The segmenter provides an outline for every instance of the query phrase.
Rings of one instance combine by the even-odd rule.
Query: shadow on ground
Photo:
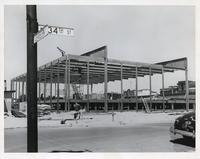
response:
[[[185,146],[189,146],[190,147],[195,148],[195,139],[187,138],[177,138],[179,139],[171,140],[169,141],[175,144],[180,144]]]
[[[62,152],[71,153],[78,153],[89,152],[93,152],[91,151],[86,149],[84,150],[54,150],[50,152],[55,153],[64,153]]]

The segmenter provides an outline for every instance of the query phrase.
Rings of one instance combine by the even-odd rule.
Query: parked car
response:
[[[15,117],[20,118],[25,118],[27,116],[25,114],[16,110],[11,110],[11,114]]]
[[[170,129],[170,131],[174,136],[177,135],[181,135],[185,138],[188,138],[195,139],[195,112],[189,112],[191,113],[187,113],[181,116],[176,119],[173,125]]]

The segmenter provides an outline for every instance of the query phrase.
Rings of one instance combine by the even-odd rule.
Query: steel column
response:
[[[45,76],[44,79],[45,77],[44,82],[44,91],[43,89],[44,93],[44,103],[46,103],[46,66],[45,64],[45,68],[44,72]]]
[[[164,87],[164,67],[162,67],[162,88],[163,92],[162,90],[163,101],[162,99],[163,105],[163,111],[165,111],[165,100]]]
[[[87,106],[86,110],[89,111],[89,60],[87,63]]]
[[[136,111],[138,111],[138,67],[136,65],[136,95],[135,93],[136,97],[135,95],[136,99]]]
[[[41,104],[41,73],[39,69],[38,76],[39,76],[38,78],[39,82],[38,80],[39,86],[39,104]]]
[[[10,82],[10,90],[14,89],[13,88],[12,83],[12,79]]]
[[[58,59],[58,63],[57,74],[57,112],[59,112],[59,87],[60,77],[59,64],[60,61]]]
[[[121,63],[120,70],[121,75],[120,73],[121,77],[121,108],[120,109],[122,112],[123,108],[123,66]]]
[[[52,103],[52,77],[53,79],[52,75],[53,76],[52,63],[51,61],[51,65],[50,78],[50,102],[51,110],[53,108]]]
[[[20,99],[20,89],[21,85],[19,80],[18,85],[18,99]]]
[[[149,102],[150,106],[150,111],[152,111],[152,89],[151,76],[152,73],[151,66],[149,68],[149,84],[150,98],[150,104]]]
[[[56,82],[55,80],[55,87],[54,91],[55,95],[54,93],[56,99],[57,96],[57,91],[56,86],[57,88]]]
[[[67,96],[68,101],[67,99],[68,105],[68,111],[70,111],[70,58],[68,61],[68,75],[67,79],[68,77],[67,82],[67,87],[68,85],[67,90],[68,88],[67,92],[68,90],[67,94],[68,98]]]
[[[22,102],[24,102],[24,79],[22,82]]]
[[[93,92],[93,84],[91,82],[91,95]]]
[[[106,46],[104,52],[105,50],[104,64],[105,69],[104,70],[104,109],[106,113],[108,111],[108,107],[107,94],[107,88],[108,84],[107,86],[108,78],[107,63],[108,63],[107,54],[107,47]]]
[[[17,87],[17,78],[15,81],[15,88],[16,92],[15,97],[17,100],[17,90],[18,92]]]
[[[67,100],[68,102],[67,95],[68,90],[67,92],[68,84],[68,58],[66,58],[65,67],[65,80],[64,78],[65,84],[65,111],[69,111],[67,106],[68,104],[68,103]]]
[[[10,84],[11,82],[11,86],[10,89],[11,91],[14,90],[13,80],[11,80]],[[14,97],[12,92],[11,105],[11,109],[12,111],[13,101],[13,97]]]
[[[173,112],[174,108],[174,103],[171,103],[171,109]]]
[[[188,113],[189,109],[189,87],[188,74],[188,67],[187,60],[186,58],[185,65],[185,82],[186,86],[185,84],[186,88],[186,110]]]
[[[27,80],[26,78],[25,87],[25,101],[27,101]]]

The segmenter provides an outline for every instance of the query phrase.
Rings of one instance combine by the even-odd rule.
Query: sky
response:
[[[50,35],[38,42],[38,67],[61,56],[60,52],[55,48],[58,46],[67,53],[78,55],[105,45],[108,47],[108,58],[133,61],[136,62],[153,63],[176,59],[178,58],[187,57],[189,68],[188,72],[189,76],[189,80],[195,80],[195,12],[194,7],[190,6],[116,6],[112,5],[108,6],[87,6],[45,5],[37,6],[37,18],[39,24],[46,24],[56,26],[70,27],[74,28],[74,36],[70,37]],[[26,10],[25,6],[15,5],[8,5],[4,7],[4,77],[8,82],[8,88],[11,78],[26,72]],[[176,85],[179,80],[185,80],[185,72],[181,71],[173,73],[165,73],[165,87]],[[161,75],[154,75],[152,78],[152,89],[158,92],[162,85]],[[116,82],[109,82],[108,91],[115,91],[120,92],[120,81]],[[144,78],[139,78],[139,89],[149,88],[148,76]],[[135,80],[132,79],[128,80],[124,80],[124,90],[130,88],[135,90]],[[102,93],[103,89],[102,85],[98,85],[93,88]]]

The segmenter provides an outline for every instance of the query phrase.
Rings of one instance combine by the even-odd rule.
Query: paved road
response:
[[[81,151],[104,152],[168,152],[193,151],[195,150],[194,145],[191,141],[186,141],[182,139],[177,139],[172,142],[169,133],[169,128],[170,124],[157,124],[145,125],[134,127],[107,128],[88,128],[76,129],[54,128],[39,128],[39,152],[45,152],[60,151],[64,152],[71,151]],[[16,129],[5,129],[5,152],[26,152],[26,129],[22,128]]]

